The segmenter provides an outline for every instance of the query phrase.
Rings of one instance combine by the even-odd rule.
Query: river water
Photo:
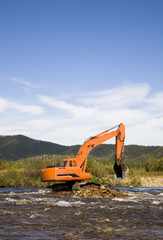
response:
[[[20,189],[12,188],[8,189],[6,188],[0,189],[0,240],[46,240],[53,239],[62,240],[66,239],[81,240],[93,239],[91,240],[104,239],[126,239],[124,240],[135,239],[141,240],[151,239],[155,240],[159,239],[163,239],[163,187],[158,188],[122,188],[122,190],[129,190],[129,196],[125,199],[93,197],[92,198],[82,197],[56,197],[51,191],[44,189],[24,188]]]

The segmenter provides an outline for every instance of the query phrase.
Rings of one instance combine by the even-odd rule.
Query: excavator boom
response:
[[[91,177],[90,173],[85,172],[87,164],[87,157],[90,151],[97,146],[110,139],[114,137],[116,138],[115,155],[115,159],[114,170],[117,178],[122,178],[124,177],[126,172],[127,172],[127,168],[125,164],[123,162],[124,144],[125,136],[125,126],[121,123],[122,124],[118,125],[118,129],[114,131],[107,130],[92,137],[86,140],[80,148],[76,158],[74,158],[64,159],[63,164],[63,166],[49,166],[44,169],[42,169],[42,176],[41,174],[42,181],[79,181],[87,179],[90,179]]]

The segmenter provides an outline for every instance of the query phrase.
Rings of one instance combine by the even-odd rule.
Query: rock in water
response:
[[[18,200],[16,203],[16,205],[23,205],[27,204],[27,201],[25,200]]]
[[[73,235],[71,232],[69,233],[67,233],[63,236],[66,237],[72,237]]]

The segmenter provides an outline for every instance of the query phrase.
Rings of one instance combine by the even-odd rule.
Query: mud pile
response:
[[[55,184],[51,186],[51,188],[56,196],[61,196],[59,197],[66,196],[71,196],[88,197],[100,197],[119,198],[123,198],[127,197],[127,193],[121,191],[117,191],[106,187],[103,185],[97,184],[93,182],[89,182],[79,183],[77,182],[71,189],[67,190],[57,190],[59,189],[57,185],[57,189]]]
[[[102,185],[103,186],[95,185],[88,185],[84,186],[80,187],[81,188],[77,190],[73,190],[73,194],[74,196],[87,197],[96,197],[94,196],[101,197],[118,198],[123,198],[127,197],[127,194],[124,193],[120,191],[113,190]]]

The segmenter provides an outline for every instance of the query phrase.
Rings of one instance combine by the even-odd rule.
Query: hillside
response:
[[[17,135],[13,136],[0,136],[0,158],[7,160],[14,160],[14,161],[19,159],[24,158],[40,155],[48,154],[50,155],[54,154],[65,155],[76,155],[79,149],[80,145],[69,146],[65,146],[49,142],[36,140],[30,138],[22,135]],[[146,146],[130,145],[126,145],[125,148],[125,160],[128,161],[144,162],[150,157],[160,158],[163,157],[163,146]],[[97,157],[104,158],[108,160],[114,160],[115,148],[114,144],[103,144],[93,149],[90,155]]]
[[[0,158],[2,158],[6,160],[17,160],[23,158],[30,157],[38,155],[49,154],[63,154],[67,147],[65,146],[61,146],[61,145],[43,141],[35,140],[25,136],[21,135],[16,135],[14,136],[0,136]]]

